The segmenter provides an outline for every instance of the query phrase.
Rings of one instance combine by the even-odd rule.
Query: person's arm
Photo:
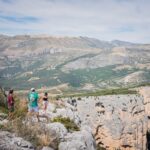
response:
[[[15,103],[14,96],[12,94],[12,98],[11,101],[12,99],[11,103],[14,104]]]
[[[43,99],[42,95],[40,98],[39,96],[39,103],[42,103]]]

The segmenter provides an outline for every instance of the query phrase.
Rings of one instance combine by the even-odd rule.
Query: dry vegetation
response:
[[[33,123],[32,122],[32,126],[29,122],[29,124],[21,119],[19,118],[16,119],[11,121],[0,129],[6,130],[10,132],[16,133],[16,135],[22,137],[28,141],[30,141],[36,149],[40,149],[44,146],[50,146],[56,149],[57,149],[58,145],[58,141],[60,141],[56,138],[52,138],[51,134],[44,128],[43,128],[41,124]]]
[[[54,148],[55,149],[57,149],[59,141],[56,137],[52,138],[51,133],[47,131],[41,123],[34,122],[30,121],[33,119],[28,117],[30,116],[27,115],[27,105],[26,101],[17,99],[15,102],[15,111],[8,117],[9,121],[9,122],[4,125],[2,125],[0,126],[0,130],[6,130],[10,132],[14,133],[18,136],[22,137],[28,141],[30,141],[36,149],[40,149],[44,146],[50,146]],[[4,111],[2,112],[6,112],[7,109],[4,107],[2,107]]]

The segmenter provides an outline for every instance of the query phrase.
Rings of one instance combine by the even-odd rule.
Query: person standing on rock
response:
[[[47,108],[48,104],[48,94],[49,93],[45,92],[43,97],[42,100],[43,100],[44,112],[46,113]]]
[[[37,92],[36,92],[34,88],[31,88],[31,90],[28,96],[28,111],[30,116],[32,113],[35,113],[37,117],[39,123],[40,120],[39,119],[39,114],[38,101],[39,97]]]
[[[11,88],[11,91],[10,89],[7,97],[7,101],[9,112],[9,117],[11,117],[11,116],[14,111],[14,106],[15,100],[14,102],[14,97],[13,92],[14,92]]]

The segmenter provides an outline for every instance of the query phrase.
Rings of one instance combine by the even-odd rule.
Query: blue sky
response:
[[[146,43],[150,43],[150,37],[149,39],[150,31],[150,0],[0,0],[0,34],[16,35],[19,34],[46,34],[54,36],[86,36],[100,39],[101,40],[108,40],[108,41],[117,39],[126,41]]]

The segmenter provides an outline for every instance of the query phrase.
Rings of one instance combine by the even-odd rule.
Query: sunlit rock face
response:
[[[149,90],[150,92],[150,87],[142,87],[144,88],[140,88],[139,91],[141,95],[143,95],[144,100],[145,112],[149,117],[150,115],[150,94]]]
[[[127,148],[131,150],[140,149],[146,149],[147,138],[146,136],[148,129],[149,131],[150,124],[148,118],[150,107],[150,97],[148,96],[150,88],[141,88],[140,90],[140,94],[128,95],[115,95],[111,96],[89,97],[84,97],[80,99],[82,100],[77,100],[76,108],[80,119],[81,121],[81,126],[85,125],[89,125],[92,128],[94,136],[96,141],[100,146],[110,150],[116,148],[124,149]]]

